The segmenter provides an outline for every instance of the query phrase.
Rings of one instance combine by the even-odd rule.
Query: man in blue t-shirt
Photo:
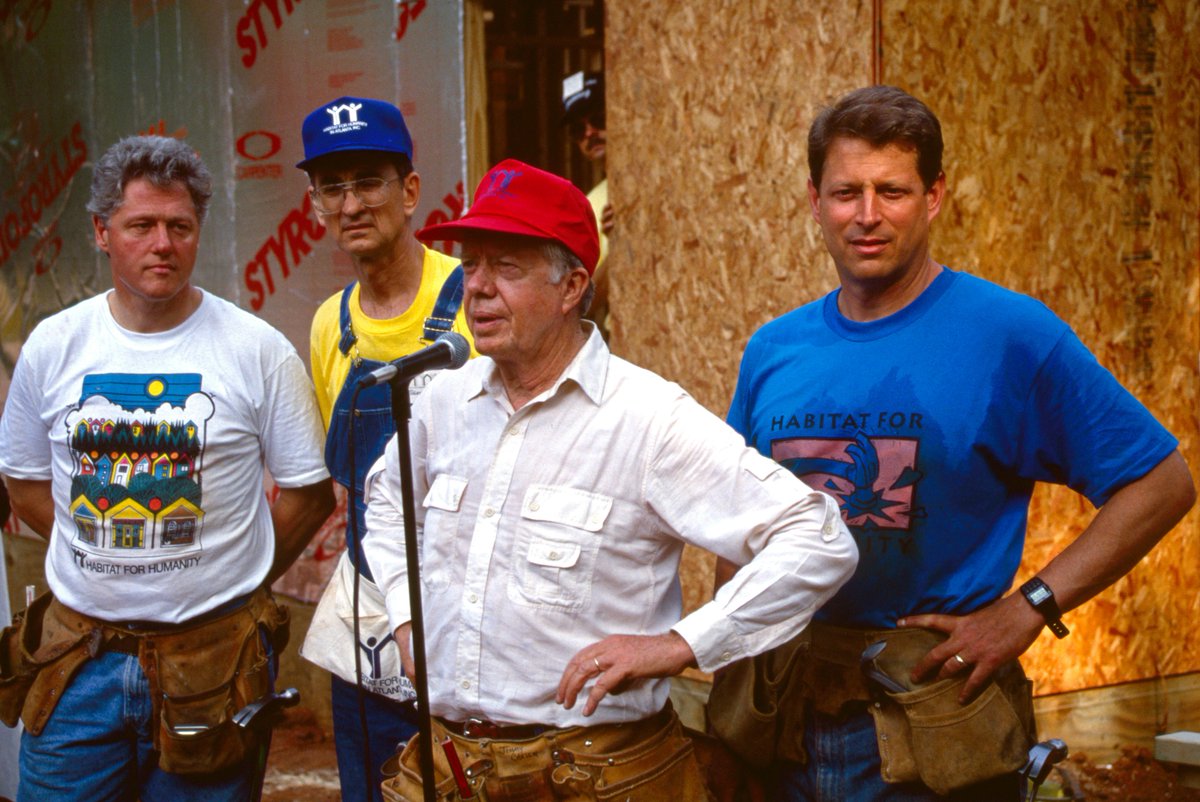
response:
[[[1035,300],[938,264],[929,254],[929,231],[945,195],[940,124],[925,104],[896,88],[876,86],[854,91],[818,116],[809,134],[810,203],[838,272],[841,288],[762,327],[748,342],[728,420],[749,443],[780,462],[811,486],[836,496],[861,552],[857,573],[816,617],[810,663],[829,660],[820,670],[803,669],[807,716],[777,765],[783,799],[939,799],[929,775],[880,760],[874,688],[860,678],[858,661],[822,654],[823,644],[862,646],[906,628],[924,628],[946,639],[922,647],[898,681],[906,688],[953,677],[966,681],[954,691],[960,703],[973,702],[989,682],[1012,670],[1045,625],[1062,638],[1061,613],[1085,602],[1131,569],[1192,506],[1195,489],[1174,437],[1098,363],[1064,322]],[[1018,592],[1008,592],[1020,563],[1031,493],[1037,480],[1067,484],[1100,508],[1090,525]],[[1017,799],[1017,778],[1011,773],[951,792],[950,799]],[[718,585],[732,576],[736,566],[720,564]]]

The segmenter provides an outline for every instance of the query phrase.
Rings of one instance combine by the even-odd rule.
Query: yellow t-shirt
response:
[[[598,228],[601,226],[604,207],[608,204],[607,177],[600,182],[587,194],[587,198],[593,210]],[[599,237],[600,251],[596,271],[597,277],[608,254],[608,238],[600,229]]]
[[[371,319],[362,312],[359,298],[361,285],[355,284],[349,303],[350,317],[358,341],[346,356],[337,348],[341,337],[339,315],[342,290],[336,293],[321,304],[314,316],[310,334],[310,363],[320,411],[325,425],[328,430],[333,407],[350,370],[351,360],[354,355],[381,361],[391,361],[421,349],[429,344],[421,339],[426,318],[431,314],[444,281],[458,264],[459,259],[425,248],[421,283],[414,301],[407,310],[397,317],[386,319]],[[463,311],[460,307],[453,329],[471,340]]]

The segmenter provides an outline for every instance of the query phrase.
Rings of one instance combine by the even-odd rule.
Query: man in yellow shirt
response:
[[[412,141],[401,112],[392,104],[368,98],[343,97],[316,108],[302,123],[305,157],[297,166],[307,172],[314,211],[352,262],[357,280],[322,303],[312,321],[310,344],[311,366],[319,407],[327,429],[326,462],[335,481],[347,489],[347,548],[317,610],[301,654],[331,671],[334,733],[343,801],[380,800],[380,764],[417,730],[411,685],[401,672],[380,597],[359,546],[364,535],[362,481],[394,432],[390,406],[390,387],[386,382],[354,394],[358,378],[373,369],[424,347],[440,334],[451,329],[468,334],[460,313],[461,271],[457,271],[457,259],[426,248],[414,236],[413,216],[420,198],[420,179],[412,164]],[[412,379],[409,392],[416,397],[433,375],[428,373]]]

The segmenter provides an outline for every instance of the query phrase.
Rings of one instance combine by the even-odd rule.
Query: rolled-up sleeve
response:
[[[858,561],[857,546],[841,519],[836,501],[804,484],[788,471],[752,449],[728,425],[684,395],[657,430],[646,475],[647,498],[658,514],[682,539],[742,566],[734,578],[718,591],[715,598],[672,627],[690,644],[701,670],[713,671],[737,659],[763,652],[794,637],[851,576]]]

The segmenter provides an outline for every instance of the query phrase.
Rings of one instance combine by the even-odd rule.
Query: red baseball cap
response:
[[[417,238],[427,241],[462,241],[467,235],[477,232],[507,233],[557,241],[579,258],[589,275],[593,274],[599,255],[599,236],[594,212],[585,195],[568,180],[513,159],[507,159],[494,166],[483,178],[477,188],[470,209],[460,219],[426,227],[417,232]]]

